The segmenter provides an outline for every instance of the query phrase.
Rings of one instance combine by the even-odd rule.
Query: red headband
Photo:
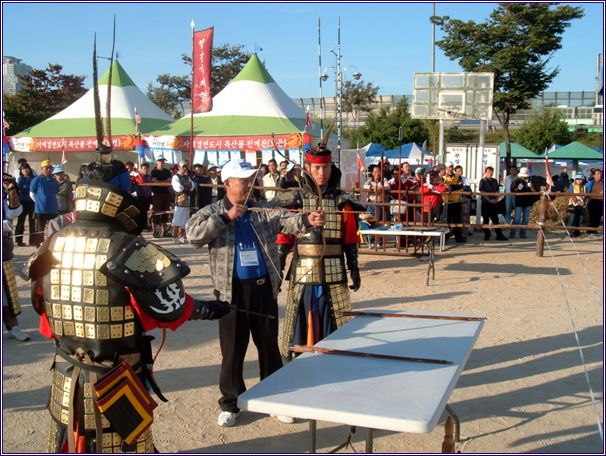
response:
[[[331,154],[324,155],[318,156],[320,155],[313,155],[306,153],[305,158],[306,156],[306,161],[313,164],[327,164],[331,163]]]

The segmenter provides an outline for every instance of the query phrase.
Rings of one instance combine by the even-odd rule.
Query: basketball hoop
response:
[[[438,108],[439,115],[440,113],[440,118],[443,122],[445,129],[449,129],[453,128],[456,122],[460,118],[459,114],[460,110],[459,106],[450,106],[446,109]]]
[[[462,118],[470,119],[491,120],[492,116],[494,77],[493,73],[415,73],[414,82],[413,99],[411,109],[411,117],[422,119],[440,119],[450,127],[458,120]]]

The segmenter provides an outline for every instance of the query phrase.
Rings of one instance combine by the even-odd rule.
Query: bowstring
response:
[[[269,259],[270,263],[276,272],[280,282],[279,286],[281,286],[283,279],[281,272],[278,271],[278,269],[272,259],[272,256],[270,255],[268,250],[266,246],[262,241],[261,243],[261,238],[255,227],[251,219],[251,225],[256,235],[259,240],[260,245],[262,246],[268,259]],[[268,214],[265,212],[261,212],[259,213],[266,217],[268,222],[270,222]]]

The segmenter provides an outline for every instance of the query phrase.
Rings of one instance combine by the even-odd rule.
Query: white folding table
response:
[[[449,231],[449,228],[437,227],[415,226],[411,226],[400,229],[370,229],[360,230],[360,235],[383,236],[417,236],[421,238],[423,243],[427,246],[429,256],[427,276],[426,284],[429,285],[430,272],[432,272],[432,278],[435,279],[435,239],[439,238],[440,251],[443,251],[446,237]]]
[[[446,314],[424,314],[435,316],[454,316],[458,318],[474,318],[470,321],[464,319],[448,320],[442,319],[357,316],[315,346],[320,347],[374,354],[444,360],[453,364],[435,364],[397,360],[312,353],[303,353],[279,370],[239,396],[238,407],[243,410],[268,414],[283,415],[310,420],[310,452],[315,452],[315,429],[317,420],[367,428],[367,452],[372,452],[372,429],[418,433],[429,433],[435,428],[462,371],[483,326],[483,317]],[[412,312],[380,311],[385,314],[409,314]]]

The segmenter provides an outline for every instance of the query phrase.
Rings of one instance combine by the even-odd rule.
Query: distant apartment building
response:
[[[7,95],[14,95],[20,91],[23,87],[18,77],[16,76],[28,74],[33,68],[27,64],[21,63],[21,60],[11,56],[3,56],[3,93]]]

